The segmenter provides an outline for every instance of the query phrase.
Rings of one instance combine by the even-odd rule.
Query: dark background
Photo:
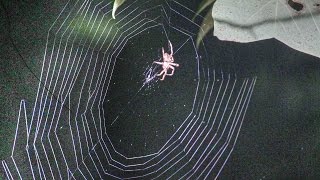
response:
[[[220,177],[222,179],[315,179],[320,176],[320,113],[319,109],[320,101],[320,59],[294,50],[274,39],[245,44],[220,41],[214,37],[207,37],[205,41],[209,56],[214,60],[214,68],[221,69],[231,73],[235,73],[240,77],[249,77],[258,76],[255,88],[237,144]],[[34,99],[39,77],[47,30],[61,9],[65,2],[57,1],[29,1],[1,1],[0,34],[0,78],[1,82],[0,89],[0,146],[0,160],[9,156],[11,149],[11,144],[14,133],[20,99],[25,99],[31,104]],[[159,102],[150,108],[142,106],[140,110],[146,108],[150,110],[145,116],[149,115],[145,122],[135,122],[131,133],[139,134],[135,138],[145,142],[141,137],[153,139],[157,134],[151,134],[148,132],[171,132],[168,129],[172,122],[164,123],[156,114],[170,114],[173,118],[183,116],[185,111],[180,105],[185,103],[188,107],[190,101],[182,96],[172,101],[170,111],[162,112],[161,104],[168,102],[172,94],[187,94],[192,93],[193,88],[186,89],[184,85],[188,82],[191,87],[195,75],[182,72],[177,69],[177,77],[186,77],[179,83],[171,83],[173,79],[168,79],[165,85],[156,84],[151,91],[171,93],[170,97],[159,97]],[[136,65],[127,67],[119,62],[125,80],[132,72],[132,68],[139,67],[144,70],[145,65]],[[125,83],[119,86],[136,93],[136,87],[131,86],[119,76],[114,82]],[[121,57],[126,58],[133,56],[137,56],[128,45]],[[126,122],[124,117],[114,129],[109,129],[111,133],[115,131],[121,132],[120,124],[132,124],[132,122]],[[195,10],[198,3],[194,1],[182,2],[188,7]],[[157,141],[146,151],[152,152],[162,145]],[[150,96],[147,91],[143,91],[142,99],[147,100]],[[127,108],[125,104],[119,104],[120,109]],[[139,154],[127,148],[129,154]],[[144,49],[142,43],[134,45]],[[159,51],[149,52],[159,56]],[[176,40],[173,44],[178,44],[182,41]],[[114,134],[119,136],[127,133],[122,130],[123,134]],[[159,40],[162,44],[166,44],[164,40]],[[169,136],[169,134],[162,134],[163,137]],[[151,129],[158,126],[159,130]],[[139,75],[132,77],[139,79]],[[138,97],[137,104],[141,104]],[[159,48],[155,42],[154,47]],[[154,114],[151,112],[159,110]]]

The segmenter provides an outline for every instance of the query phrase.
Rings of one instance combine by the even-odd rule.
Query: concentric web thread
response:
[[[250,100],[257,78],[246,78],[239,80],[236,75],[214,70],[213,60],[207,55],[204,42],[198,50],[195,45],[196,32],[201,28],[191,20],[195,13],[176,1],[127,1],[119,10],[114,21],[111,16],[113,4],[109,1],[69,0],[48,31],[41,75],[36,98],[31,114],[27,110],[28,104],[22,99],[11,156],[0,162],[6,179],[162,179],[211,179],[219,177],[235,146]],[[153,136],[147,131],[142,136],[146,141],[137,144],[135,149],[132,144],[122,142],[127,137],[117,137],[116,131],[121,131],[123,125],[132,126],[126,119],[134,123],[140,123],[139,127],[146,128],[146,119],[151,121],[158,118],[163,119],[163,126],[169,130],[163,136],[162,131]],[[181,65],[176,70],[175,75],[162,82],[158,81],[157,73],[162,69],[152,61],[161,61],[161,47],[166,47],[169,40],[173,44],[175,61]],[[135,86],[125,86],[127,91],[130,91],[124,99],[114,97],[118,83],[116,79],[129,78],[135,82]],[[154,100],[160,98],[159,102],[149,106],[145,111],[150,113],[142,113],[135,107]],[[166,91],[173,83],[177,84],[181,89]],[[134,55],[124,52],[129,48],[137,48]],[[139,48],[145,40],[147,48]],[[154,41],[152,33],[160,38]],[[168,103],[163,107],[159,107],[162,102]],[[184,99],[185,103],[179,104],[179,100]],[[131,132],[123,131],[128,134],[127,141]],[[152,144],[149,138],[157,142]],[[130,68],[117,68],[126,66]],[[153,110],[156,115],[152,115]]]

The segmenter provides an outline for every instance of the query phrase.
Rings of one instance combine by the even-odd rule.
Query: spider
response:
[[[172,76],[174,73],[175,67],[179,67],[179,64],[175,63],[174,64],[173,51],[172,45],[169,39],[170,53],[171,54],[169,54],[165,52],[163,46],[162,49],[162,56],[163,62],[154,61],[154,63],[162,65],[163,70],[158,74],[157,75],[157,76],[161,76],[163,77],[159,80],[164,80],[166,76]],[[170,74],[167,74],[167,72],[170,68],[172,70]]]

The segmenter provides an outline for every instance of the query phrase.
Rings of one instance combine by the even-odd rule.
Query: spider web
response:
[[[21,101],[20,108],[11,156],[0,162],[7,179],[27,178],[38,179],[172,179],[210,179],[219,177],[235,146],[257,78],[238,79],[235,74],[225,73],[221,70],[215,70],[213,61],[208,54],[204,42],[198,50],[195,45],[195,39],[199,26],[191,20],[195,13],[176,1],[157,2],[153,1],[130,1],[122,6],[116,16],[116,20],[111,18],[112,3],[107,1],[69,0],[48,31],[46,47],[43,57],[43,66],[37,93],[32,113],[27,112],[25,100]],[[161,82],[156,75],[161,71],[161,67],[152,63],[160,60],[162,46],[168,51],[167,44],[170,39],[173,45],[175,62],[180,64],[174,75]]]

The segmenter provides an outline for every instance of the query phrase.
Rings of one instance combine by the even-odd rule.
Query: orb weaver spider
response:
[[[161,76],[163,77],[159,80],[163,81],[164,80],[166,76],[172,76],[174,74],[175,68],[175,67],[179,67],[179,64],[175,63],[174,64],[173,52],[173,48],[171,43],[169,39],[170,53],[170,54],[164,51],[164,49],[162,46],[162,58],[163,62],[154,61],[154,63],[161,65],[162,65],[163,70],[159,73],[158,72],[157,76]],[[168,75],[168,70],[171,69],[171,73],[169,74]]]

